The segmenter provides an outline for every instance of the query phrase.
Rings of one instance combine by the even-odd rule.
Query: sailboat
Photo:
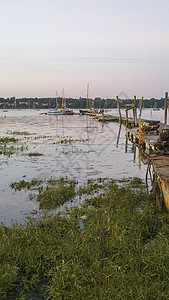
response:
[[[3,108],[3,112],[8,112],[7,108],[6,110],[6,105],[4,104]]]
[[[157,107],[157,103],[156,101],[153,109],[155,111],[159,111],[161,109]]]
[[[73,115],[74,114],[73,110],[72,110],[68,108],[66,108],[66,102],[64,100],[64,90],[63,88],[62,101],[62,106],[63,114],[66,115]]]
[[[89,82],[87,85],[87,93],[86,106],[86,110],[84,109],[80,109],[79,111],[81,115],[87,114],[89,112],[88,105],[89,100],[88,100],[89,86]]]
[[[63,109],[58,109],[57,94],[57,90],[56,93],[56,105],[55,109],[49,110],[47,113],[47,115],[63,115],[64,111],[63,113]],[[63,101],[63,94],[62,96],[62,103]]]

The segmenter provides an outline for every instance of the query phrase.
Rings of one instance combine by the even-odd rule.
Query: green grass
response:
[[[61,139],[57,142],[55,143],[58,144],[70,144],[78,142],[83,142],[83,143],[89,139],[72,139],[71,136],[68,140],[67,138]]]
[[[103,178],[100,178],[98,179],[91,180],[91,179],[87,181],[87,183],[82,186],[79,187],[78,193],[80,196],[85,194],[87,195],[91,195],[101,190],[106,187],[105,181],[106,183],[106,178],[102,179]]]
[[[18,182],[14,182],[10,184],[11,188],[15,189],[16,192],[17,190],[20,191],[23,189],[27,189],[28,190],[33,186],[39,186],[42,182],[42,181],[35,179],[31,180],[30,182],[23,180],[22,180]]]
[[[28,149],[28,146],[26,145],[18,146],[17,141],[18,143],[18,139],[11,137],[13,138],[6,137],[2,137],[4,138],[0,138],[0,155],[5,155],[9,157],[14,154],[18,154],[19,152],[23,152],[23,151]],[[11,144],[12,142],[12,146]]]
[[[30,135],[30,133],[25,131],[14,131],[12,132],[7,132],[7,134],[20,135]]]
[[[86,201],[81,208],[73,208],[66,217],[61,215],[45,217],[40,220],[30,218],[25,226],[14,225],[10,227],[0,225],[0,299],[28,299],[32,296],[38,296],[33,299],[77,299],[81,300],[92,299],[138,300],[142,299],[149,300],[161,300],[169,298],[169,215],[157,208],[151,196],[147,195],[141,182],[135,179],[136,188],[133,187],[133,181],[127,185],[119,186],[112,180],[108,182],[103,193]],[[142,206],[142,212],[137,208]],[[48,196],[46,191],[44,199]],[[70,184],[61,183],[65,186]]]
[[[30,157],[42,156],[43,154],[36,152],[33,152],[26,154]]]
[[[19,140],[18,139],[11,137],[13,138],[6,137],[2,137],[4,138],[0,138],[0,143],[3,144],[12,143],[10,142],[15,143]]]
[[[46,209],[50,210],[62,205],[68,201],[70,201],[75,195],[75,188],[76,182],[73,180],[68,181],[67,179],[62,178],[61,177],[56,186],[48,186],[48,184],[45,190],[42,190],[44,189],[39,190],[39,195],[37,196],[37,200],[38,200],[40,205],[39,206],[40,209]],[[51,180],[47,182],[49,182],[52,184],[55,182]]]

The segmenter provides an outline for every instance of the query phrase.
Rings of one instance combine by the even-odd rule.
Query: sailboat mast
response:
[[[88,109],[89,108],[88,105],[89,107],[88,103],[89,105],[88,100],[89,88],[89,82],[87,85],[87,99],[86,108]]]
[[[62,94],[62,109],[64,109],[64,89],[63,87]]]
[[[56,93],[56,108],[58,109],[57,96],[57,90]]]

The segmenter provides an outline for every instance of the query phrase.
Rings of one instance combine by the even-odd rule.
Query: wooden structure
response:
[[[139,119],[137,119],[136,97],[135,95],[133,103],[125,105],[126,117],[122,117],[120,109],[119,99],[118,96],[116,97],[117,101],[117,106],[119,113],[119,117],[115,116],[105,116],[97,117],[98,121],[120,121],[120,129],[122,123],[126,125],[126,137],[134,144],[139,146],[139,153],[144,152],[144,153],[149,161],[147,171],[146,178],[150,171],[150,167],[154,168],[153,169],[153,175],[151,175],[152,181],[153,189],[157,203],[162,206],[164,205],[167,211],[169,212],[169,154],[169,134],[169,125],[167,125],[168,94],[166,91],[165,96],[164,124],[159,121],[147,120],[141,119],[141,113],[143,105],[143,96],[141,100],[140,107]],[[133,110],[133,118],[128,118],[128,112],[129,108]],[[119,140],[119,135],[118,134],[117,145]]]
[[[152,182],[152,191],[154,194],[156,202],[160,207],[164,206],[167,211],[169,212],[169,156],[164,155],[166,156],[159,156],[151,157],[148,164],[146,178],[147,181],[147,177],[149,171]],[[153,170],[152,175],[150,169],[152,166]]]

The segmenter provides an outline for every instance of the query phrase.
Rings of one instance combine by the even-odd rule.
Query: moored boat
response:
[[[157,107],[157,104],[156,101],[153,109],[155,111],[159,111],[161,109]]]
[[[51,110],[47,112],[47,115],[63,115],[64,113],[65,112],[61,109],[56,109],[58,108]]]
[[[66,110],[63,110],[64,115],[73,115],[74,114],[73,110],[68,109],[64,109]]]

